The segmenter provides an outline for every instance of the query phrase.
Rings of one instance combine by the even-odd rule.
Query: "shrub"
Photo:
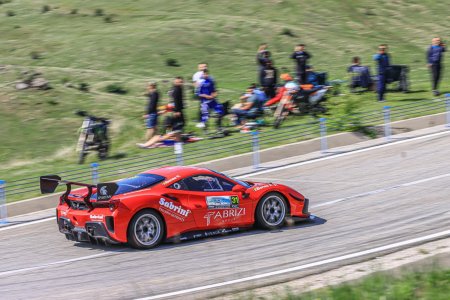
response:
[[[167,60],[166,58],[166,65],[168,66],[175,67],[179,67],[180,65],[177,60],[172,58],[168,58]]]
[[[6,12],[6,16],[11,17],[16,15],[17,14],[13,11],[10,10]]]
[[[103,18],[103,19],[105,23],[112,23],[113,21],[113,17],[112,15],[108,15]]]
[[[63,77],[61,80],[61,83],[64,84],[71,82],[69,81],[71,80],[67,77]]]
[[[124,94],[128,93],[128,91],[127,89],[123,87],[121,83],[114,83],[110,84],[105,87],[105,91],[109,93],[120,94]]]
[[[36,51],[32,51],[31,53],[30,51],[30,57],[35,60],[40,59],[41,59],[41,57],[40,53]]]
[[[70,12],[70,14],[74,15],[78,13],[78,9],[72,9]]]
[[[104,13],[103,9],[102,9],[99,8],[95,10],[94,15],[95,16],[103,16],[104,14]]]
[[[281,34],[281,35],[285,35],[291,37],[296,37],[296,35],[288,28],[283,28]]]
[[[41,12],[44,13],[49,12],[51,9],[49,5],[45,5],[43,6],[42,7]]]
[[[82,82],[83,83],[79,83],[79,87],[78,88],[80,91],[87,92],[89,91],[89,87],[90,88],[88,83]]]

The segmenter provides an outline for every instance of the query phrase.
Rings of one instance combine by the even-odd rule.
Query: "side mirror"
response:
[[[244,194],[246,192],[246,188],[243,186],[238,184],[236,185],[232,188],[232,190],[233,192],[238,193]]]

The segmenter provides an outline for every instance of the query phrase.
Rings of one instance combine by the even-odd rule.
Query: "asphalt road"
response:
[[[49,220],[26,226],[0,229],[0,299],[127,299],[147,297],[151,299],[169,293],[216,284],[216,288],[210,288],[197,292],[183,292],[177,296],[184,299],[205,298],[220,293],[249,288],[296,278],[351,262],[378,256],[381,252],[371,253],[372,249],[437,233],[450,229],[450,132],[416,140],[385,146],[254,175],[246,178],[253,180],[282,183],[294,187],[311,199],[311,212],[317,217],[311,222],[302,222],[279,231],[269,232],[254,229],[226,236],[164,245],[154,250],[138,251],[121,246],[105,247],[69,242],[58,231],[54,220]],[[239,280],[248,277],[308,265],[312,266],[253,280]],[[356,257],[343,260],[333,259],[361,251],[368,251]],[[167,295],[166,299],[173,299],[175,295]],[[402,247],[397,247],[386,251],[396,250]]]

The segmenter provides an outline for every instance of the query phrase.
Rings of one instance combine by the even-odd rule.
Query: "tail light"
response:
[[[118,208],[120,201],[119,199],[113,199],[115,200],[111,200],[109,203],[109,208],[111,212],[112,212]]]

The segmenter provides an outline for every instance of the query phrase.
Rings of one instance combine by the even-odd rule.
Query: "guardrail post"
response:
[[[327,131],[326,122],[326,118],[320,118],[320,134],[321,138],[320,141],[321,149],[321,153],[324,154],[326,153],[328,149],[327,140]]]
[[[99,169],[99,164],[97,163],[93,163],[91,164],[92,170],[92,181],[94,185],[98,184],[99,182],[99,172],[98,167]]]
[[[183,143],[181,142],[175,142],[174,147],[174,152],[176,156],[176,161],[177,165],[182,166],[183,164]]]
[[[4,180],[0,180],[0,224],[3,224],[8,223],[7,220],[7,209],[6,205],[5,188],[6,183]]]
[[[257,130],[255,130],[251,132],[252,136],[252,140],[253,156],[253,168],[258,170],[260,162],[259,149],[259,131]]]
[[[391,128],[390,121],[391,123],[390,116],[390,106],[384,106],[383,110],[384,120],[384,132],[386,140],[389,141],[391,140]]]
[[[447,94],[446,95],[446,102],[447,118],[447,122],[446,127],[449,128],[450,128],[450,93],[449,93]]]

